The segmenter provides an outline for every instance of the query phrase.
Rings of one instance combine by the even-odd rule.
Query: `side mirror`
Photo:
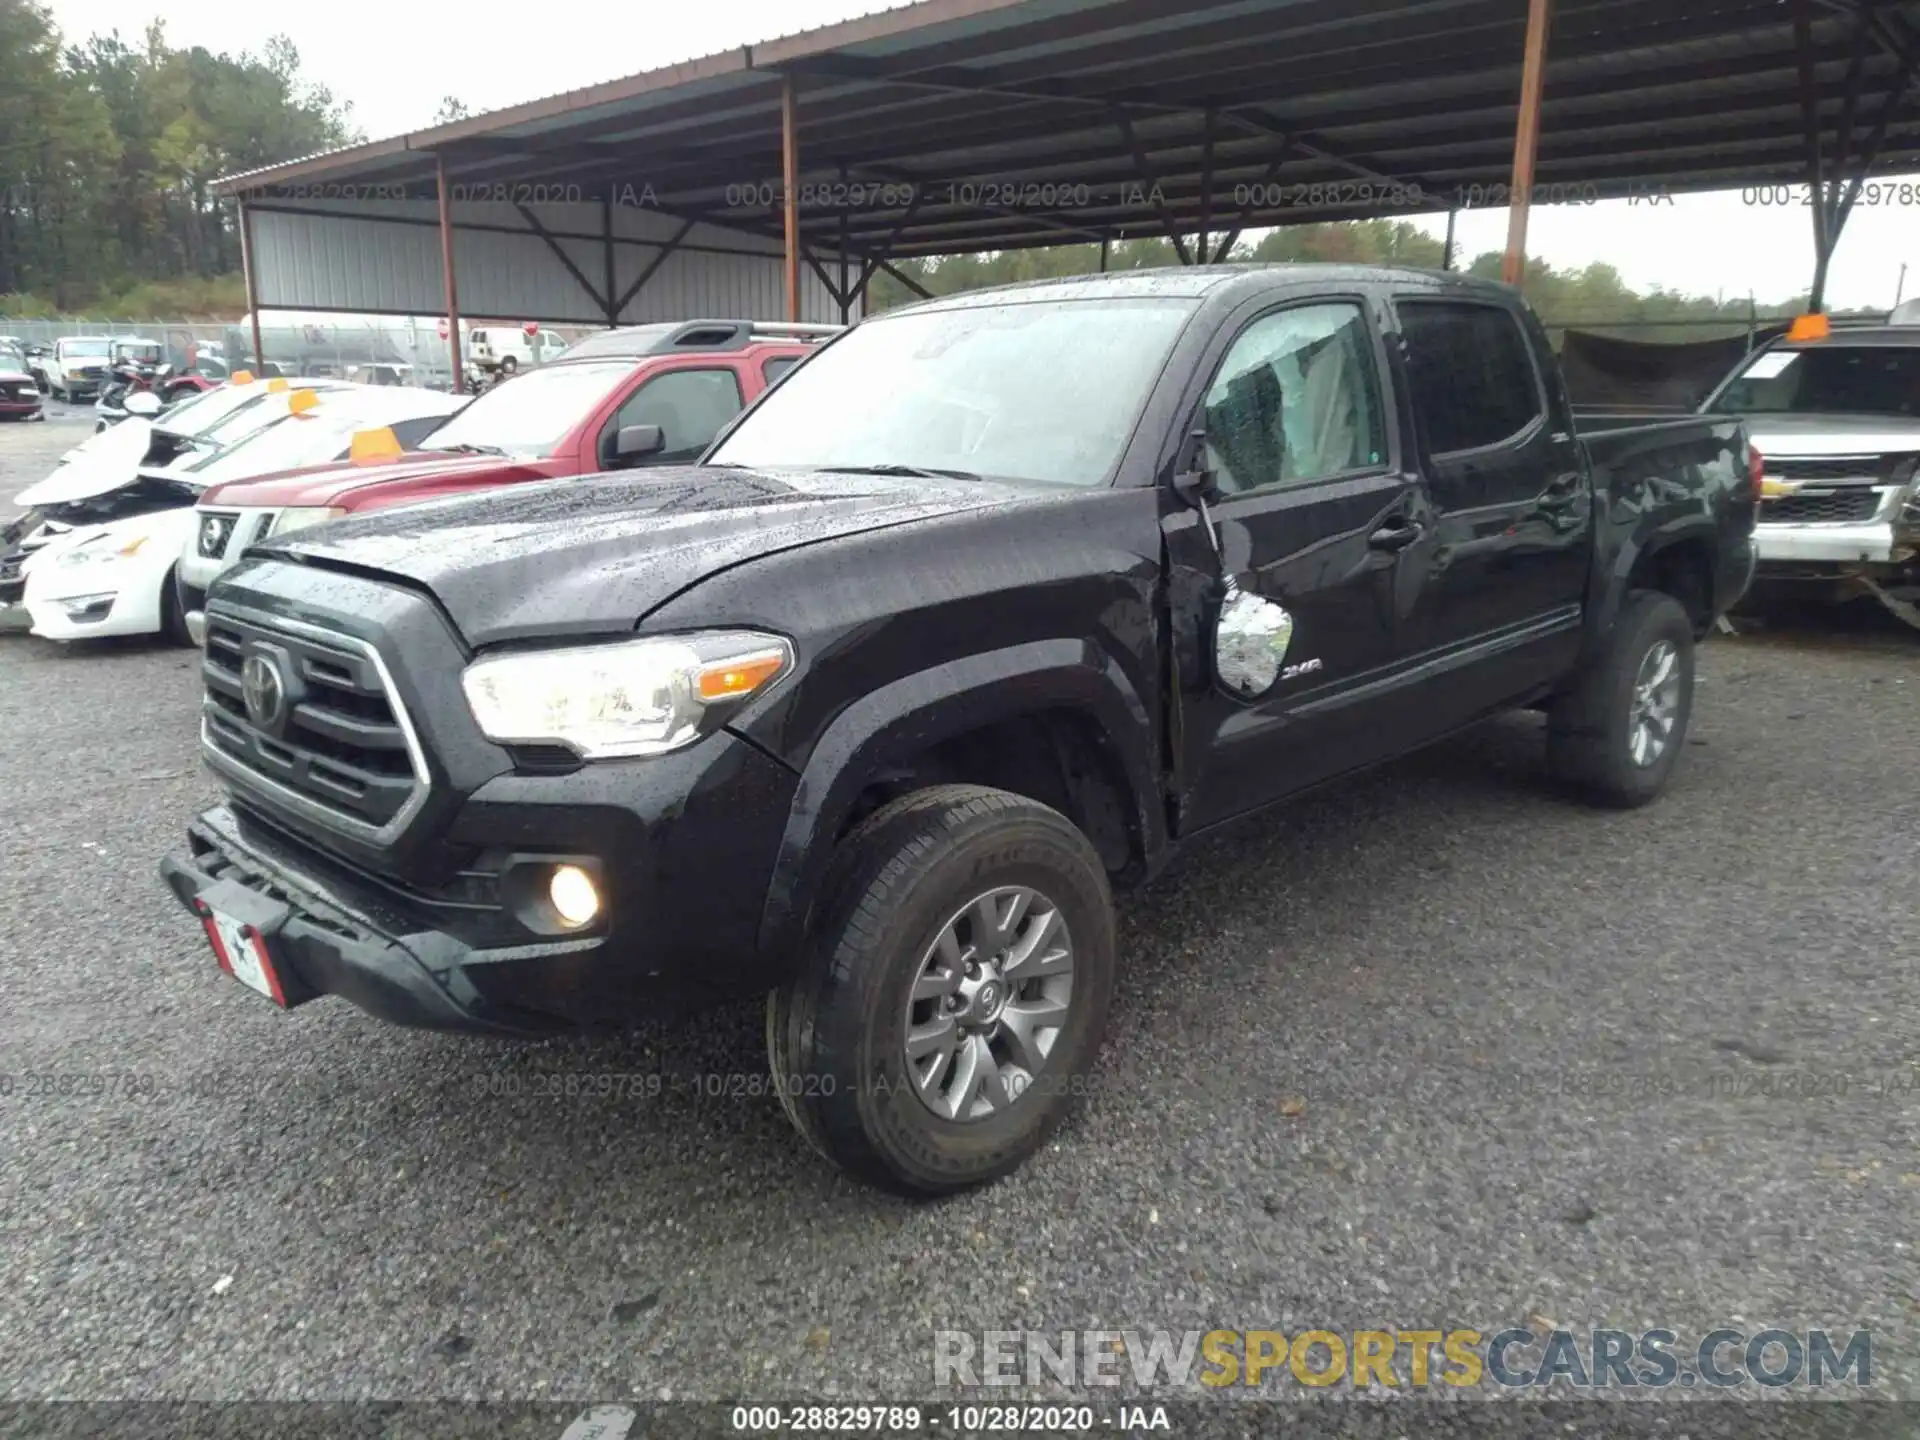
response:
[[[1176,494],[1189,506],[1203,511],[1207,502],[1218,498],[1216,479],[1213,471],[1205,465],[1207,434],[1204,428],[1196,428],[1187,435],[1175,457],[1172,485]]]
[[[130,416],[149,418],[159,413],[163,407],[157,396],[147,391],[140,391],[127,396],[123,402],[123,407]]]
[[[619,460],[631,460],[659,453],[665,449],[665,436],[662,427],[656,424],[622,426],[617,435],[614,450],[614,459]]]

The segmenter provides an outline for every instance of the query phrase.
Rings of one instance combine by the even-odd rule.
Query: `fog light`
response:
[[[101,621],[107,617],[116,598],[115,592],[109,594],[74,597],[58,601],[70,621],[77,623]]]
[[[593,880],[582,868],[563,864],[553,871],[549,884],[549,898],[558,917],[571,928],[579,928],[591,922],[599,913],[600,901]]]

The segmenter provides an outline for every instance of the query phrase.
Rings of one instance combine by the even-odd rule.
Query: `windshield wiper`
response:
[[[431,450],[437,453],[462,454],[478,454],[506,456],[508,452],[501,447],[468,443],[462,443],[453,445],[424,445],[419,448],[426,450]]]
[[[968,481],[980,481],[983,477],[976,473],[962,470],[925,467],[900,464],[878,464],[863,466],[833,466],[819,467],[831,473],[922,478],[941,478]]]

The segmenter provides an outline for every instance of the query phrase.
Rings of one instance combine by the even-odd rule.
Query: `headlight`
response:
[[[793,666],[793,648],[783,637],[751,632],[710,632],[505,655],[480,660],[464,671],[463,688],[476,721],[487,738],[503,744],[557,744],[590,759],[656,755],[697,741],[718,707],[730,706],[769,686]]]
[[[143,534],[129,538],[105,536],[82,542],[59,556],[56,563],[62,567],[74,567],[109,562],[136,555],[151,537]]]
[[[343,507],[292,507],[281,511],[271,524],[266,534],[276,537],[297,530],[324,523],[348,514]]]

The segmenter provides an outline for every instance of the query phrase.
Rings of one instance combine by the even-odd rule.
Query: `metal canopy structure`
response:
[[[1219,260],[1253,227],[1517,204],[1509,273],[1517,276],[1528,205],[1755,185],[1807,185],[1822,283],[1835,240],[1870,176],[1920,169],[1920,0],[1136,0],[923,0],[917,4],[509,108],[496,113],[225,179],[222,188],[252,206],[292,210],[308,190],[350,209],[361,195],[453,199],[455,229],[469,197],[504,199],[539,216],[543,196],[628,207],[778,245],[789,318],[800,318],[803,273],[843,309],[898,258],[1167,236],[1183,261]],[[593,273],[574,260],[580,284],[593,293]]]

